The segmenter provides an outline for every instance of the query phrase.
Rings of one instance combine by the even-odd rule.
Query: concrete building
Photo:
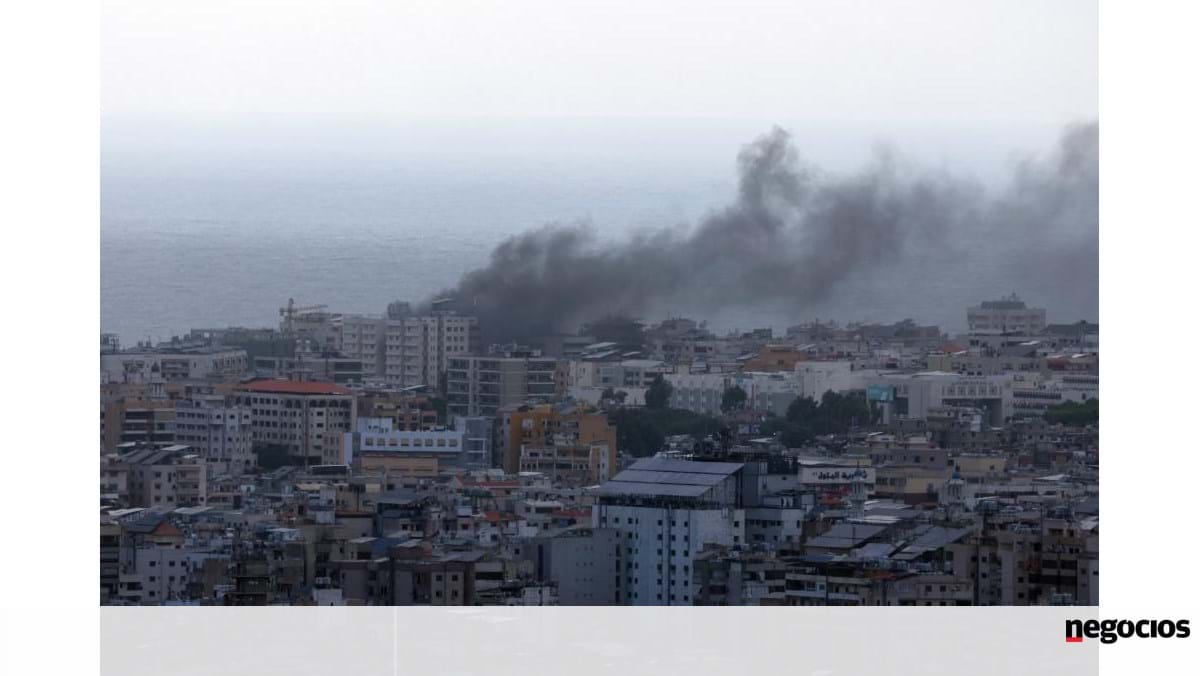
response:
[[[166,444],[175,442],[176,401],[166,399],[118,398],[102,403],[101,414],[101,452],[112,452],[119,444]]]
[[[575,527],[534,538],[522,547],[522,555],[533,564],[534,579],[553,583],[557,587],[558,604],[574,606],[619,605],[624,604],[623,585],[625,577],[623,563],[624,542],[618,529],[606,528]]]
[[[286,456],[290,464],[298,465],[345,464],[342,446],[343,435],[353,429],[356,413],[356,399],[351,390],[334,384],[280,380],[259,380],[238,386],[235,401],[236,405],[250,409],[252,435],[255,446],[278,447]]]
[[[896,415],[912,419],[928,419],[931,410],[946,407],[964,407],[986,411],[985,425],[1001,425],[1004,420],[1011,387],[1011,376],[966,376],[954,373],[931,371],[914,373],[883,374],[870,382],[867,396],[881,404],[884,424],[888,424]]]
[[[501,408],[533,402],[550,402],[562,393],[558,378],[558,363],[556,359],[541,356],[534,352],[510,352],[502,355],[476,356],[458,356],[450,359],[447,375],[447,410],[450,415],[465,416],[494,416]]]
[[[617,467],[617,451],[616,431],[604,413],[590,413],[569,407],[558,409],[548,405],[523,407],[502,414],[500,422],[497,449],[503,469],[510,473],[525,471],[547,471],[573,484],[603,482],[613,475]]]
[[[1013,333],[1025,335],[1033,335],[1042,332],[1046,327],[1046,309],[1028,307],[1014,294],[1000,300],[983,302],[979,305],[967,309],[968,332],[985,334],[992,333]]]
[[[388,384],[409,387],[424,385],[438,387],[452,359],[478,351],[480,338],[478,318],[469,316],[462,316],[450,311],[436,309],[425,315],[414,315],[384,320],[383,332],[383,378]]]
[[[869,382],[883,372],[879,369],[870,368],[852,361],[842,360],[838,361],[817,361],[797,362],[795,369],[795,375],[799,382],[800,396],[809,397],[819,401],[826,392],[843,393],[858,390],[865,390]]]
[[[749,372],[764,372],[795,371],[801,363],[808,360],[807,353],[793,345],[768,344],[760,348],[758,352],[742,361],[742,370]]]
[[[335,352],[306,352],[297,352],[292,356],[258,356],[253,359],[252,368],[256,377],[263,378],[282,378],[294,380],[328,382],[342,384],[361,383],[365,379],[368,366],[364,361],[356,357],[344,357]]]
[[[343,357],[360,361],[362,365],[362,377],[367,380],[384,378],[385,366],[384,360],[385,318],[362,315],[342,315],[334,321],[338,328],[338,351]]]
[[[394,428],[400,430],[413,430],[432,429],[438,426],[438,415],[430,395],[403,389],[389,389],[369,388],[357,393],[358,400],[357,407],[359,416],[365,418],[386,418],[390,420]]]
[[[486,468],[490,463],[490,445],[478,443],[481,435],[480,430],[471,425],[471,420],[464,418],[456,418],[454,427],[429,430],[404,430],[396,428],[390,418],[358,418],[354,432],[344,434],[345,463],[350,464],[383,466],[373,461],[383,457],[424,457],[438,459],[437,467]]]
[[[593,509],[593,528],[613,528],[621,533],[624,550],[625,602],[634,605],[692,605],[697,591],[692,587],[693,565],[706,544],[733,546],[745,543],[745,517],[740,505],[742,463],[698,462],[652,458],[638,460],[595,491],[597,502]]]
[[[101,353],[101,383],[138,383],[214,379],[235,379],[241,377],[249,367],[246,350],[207,346],[169,347]]]
[[[729,388],[739,387],[747,393],[745,408],[757,411],[769,411],[779,415],[785,415],[788,407],[801,393],[801,386],[794,371],[771,373],[724,373],[702,374],[672,374],[664,377],[673,386],[670,401],[671,407],[709,415],[720,415],[724,392]]]
[[[208,465],[210,475],[230,474],[236,476],[252,470],[254,466],[251,409],[247,407],[229,404],[225,396],[218,395],[194,396],[180,401],[175,406],[175,441],[192,447]]]
[[[159,507],[172,508],[206,504],[208,471],[205,461],[189,447],[184,445],[150,446],[131,446],[123,449],[113,464],[124,468],[127,472],[128,504],[134,507]]]

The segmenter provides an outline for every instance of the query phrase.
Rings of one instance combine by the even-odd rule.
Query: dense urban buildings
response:
[[[1011,297],[966,309],[967,333],[953,336],[911,320],[889,324],[811,323],[717,335],[702,322],[676,317],[651,325],[610,320],[528,345],[482,345],[478,318],[436,303],[418,310],[398,301],[378,317],[337,313],[323,306],[285,305],[278,328],[200,329],[168,343],[123,349],[114,335],[101,336],[100,602],[117,605],[1096,605],[1099,601],[1098,325],[1088,322],[1047,323],[1046,313]]]

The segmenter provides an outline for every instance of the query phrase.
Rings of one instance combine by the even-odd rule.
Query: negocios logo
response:
[[[1076,643],[1088,639],[1099,639],[1102,643],[1111,644],[1120,639],[1137,638],[1188,638],[1190,634],[1189,620],[1110,620],[1067,620],[1065,630],[1066,642]]]

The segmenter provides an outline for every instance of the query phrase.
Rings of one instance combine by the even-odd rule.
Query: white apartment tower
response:
[[[337,320],[340,325],[338,350],[344,357],[361,361],[363,365],[363,377],[369,379],[377,379],[382,377],[384,372],[384,322],[382,318],[363,315],[343,315]]]
[[[745,543],[745,510],[739,507],[742,463],[698,462],[657,458],[643,458],[597,489],[592,521],[593,528],[610,528],[619,531],[625,568],[622,572],[625,602],[631,605],[692,605],[696,596],[691,582],[695,559],[707,543],[737,546]]]
[[[479,328],[477,317],[458,315],[452,311],[435,309],[428,314],[386,319],[384,323],[383,378],[388,384],[409,387],[424,385],[437,386],[452,357],[469,355],[479,343]]]

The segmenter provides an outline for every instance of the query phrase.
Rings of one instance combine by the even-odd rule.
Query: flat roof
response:
[[[715,462],[682,460],[667,458],[652,457],[639,459],[632,464],[628,469],[633,470],[649,470],[665,472],[674,472],[729,475],[742,468],[744,464],[733,462]]]
[[[239,385],[238,390],[256,392],[290,394],[334,395],[353,394],[352,390],[332,383],[286,380],[265,379]]]
[[[596,493],[603,495],[633,495],[683,497],[699,497],[709,490],[710,486],[656,483],[628,482],[614,479],[600,486]]]

